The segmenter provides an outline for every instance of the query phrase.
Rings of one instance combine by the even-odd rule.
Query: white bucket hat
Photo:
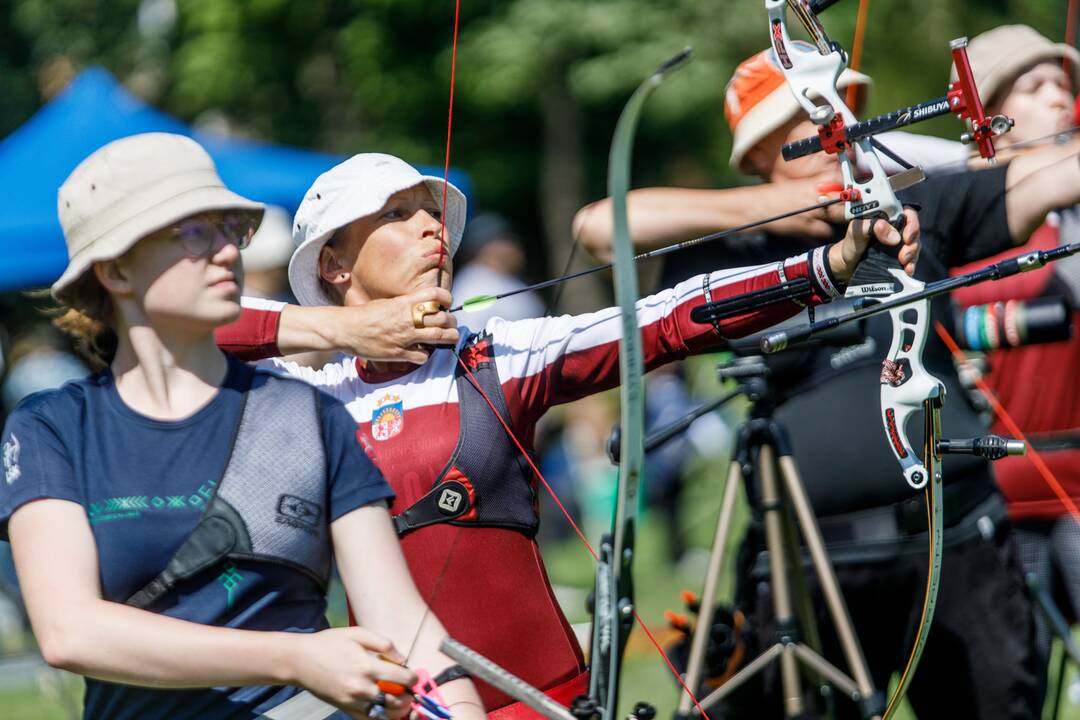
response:
[[[146,133],[116,140],[98,149],[76,167],[58,191],[58,215],[68,249],[69,262],[65,271],[52,287],[53,296],[63,302],[69,301],[65,293],[95,262],[119,257],[145,236],[193,214],[211,210],[237,209],[262,211],[264,206],[240,196],[225,187],[210,156],[197,142],[185,136],[163,133]]]
[[[293,226],[294,251],[289,266],[289,279],[292,292],[301,305],[335,305],[339,304],[324,292],[319,281],[319,256],[322,248],[336,230],[379,210],[393,194],[421,184],[425,185],[441,209],[443,202],[443,187],[448,188],[444,224],[449,235],[451,256],[460,244],[466,217],[466,198],[458,188],[438,177],[421,175],[416,169],[395,156],[378,153],[362,153],[354,156],[319,176],[308,191],[297,212]]]

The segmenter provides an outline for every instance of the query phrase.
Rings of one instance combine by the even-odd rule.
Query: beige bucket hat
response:
[[[58,215],[68,249],[69,262],[65,271],[52,287],[53,296],[66,303],[65,292],[97,261],[119,257],[145,236],[195,213],[213,210],[241,209],[261,212],[265,206],[232,192],[225,187],[210,156],[196,141],[184,136],[165,133],[146,133],[116,140],[97,150],[79,164],[60,187],[58,194]]]
[[[732,168],[745,172],[742,163],[747,152],[770,134],[804,112],[787,83],[771,47],[740,63],[726,87],[724,105],[724,113],[733,134],[733,146],[729,162]],[[837,81],[837,88],[842,89],[855,84],[867,88],[873,84],[870,76],[844,68]],[[795,42],[806,46],[801,40]],[[857,106],[853,111],[859,113]]]
[[[318,177],[306,194],[297,212],[293,226],[294,251],[289,266],[289,281],[293,293],[301,305],[337,305],[336,301],[326,295],[319,281],[319,256],[322,248],[336,230],[379,210],[393,194],[421,184],[425,185],[438,205],[442,207],[444,185],[447,191],[445,221],[452,256],[460,244],[466,217],[466,198],[458,188],[439,177],[421,175],[415,168],[395,156],[379,153],[364,153],[356,155],[334,167]]]
[[[1069,60],[1071,78],[1074,90],[1080,88],[1080,52],[1065,43],[1054,43],[1027,25],[1017,24],[1000,26],[978,35],[970,41],[967,50],[978,92],[984,104],[992,102],[997,94],[1022,73],[1041,62]],[[951,71],[950,80],[956,81],[955,66]]]

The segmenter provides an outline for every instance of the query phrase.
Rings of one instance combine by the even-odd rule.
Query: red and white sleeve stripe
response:
[[[287,303],[245,296],[241,299],[242,310],[241,315],[235,322],[217,328],[215,332],[215,341],[220,348],[247,361],[275,357],[281,354],[277,346],[277,336],[280,313]]]
[[[823,248],[779,262],[754,267],[722,270],[688,279],[675,287],[638,300],[636,304],[638,323],[642,331],[644,359],[649,370],[718,344],[724,339],[734,339],[767,328],[795,314],[807,305],[818,305],[842,294],[828,266],[827,255]],[[530,427],[549,407],[617,386],[619,378],[618,345],[621,334],[618,307],[587,314],[511,322],[495,319],[486,326],[493,335],[499,372],[510,409],[520,427]],[[781,302],[720,321],[720,336],[712,325],[695,323],[690,317],[691,310],[706,302],[706,291],[713,301],[769,287],[802,277],[810,279],[811,293],[801,300]]]

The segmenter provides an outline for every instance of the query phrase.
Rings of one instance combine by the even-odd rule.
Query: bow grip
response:
[[[892,293],[897,286],[893,270],[903,273],[899,257],[903,243],[891,246],[882,244],[874,235],[871,227],[871,237],[866,251],[848,284],[849,288],[864,288],[858,294],[882,295]],[[900,215],[889,223],[902,233],[906,223],[906,215]],[[865,288],[874,288],[866,292]]]

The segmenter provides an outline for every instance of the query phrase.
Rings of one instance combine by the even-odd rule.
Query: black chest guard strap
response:
[[[461,352],[462,361],[469,367],[475,382],[458,366],[455,378],[458,393],[459,431],[458,441],[449,461],[426,494],[393,519],[400,537],[421,527],[446,522],[463,526],[511,528],[533,537],[539,526],[535,480],[527,463],[484,397],[488,397],[508,426],[512,426],[490,342],[490,335],[473,335]]]

